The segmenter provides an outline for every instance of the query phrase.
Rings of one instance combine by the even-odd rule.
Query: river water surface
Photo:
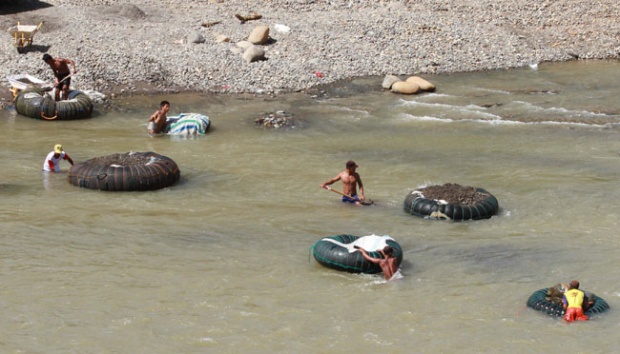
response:
[[[571,352],[604,353],[619,351],[620,262],[618,224],[620,156],[620,62],[573,62],[513,70],[426,77],[439,88],[433,93],[404,97],[380,90],[381,78],[361,78],[318,95],[292,94],[275,98],[202,95],[132,98],[119,102],[122,108],[83,121],[45,122],[16,115],[13,109],[0,112],[0,226],[1,286],[0,353],[440,353],[445,352],[546,353],[569,348]],[[153,151],[173,158],[181,168],[181,180],[170,188],[149,192],[104,192],[81,189],[67,182],[68,163],[62,162],[63,173],[45,177],[41,170],[43,158],[59,142],[76,162],[104,155],[133,151]],[[404,248],[403,279],[385,283],[380,276],[342,273],[322,267],[309,255],[310,246],[321,238],[342,233],[390,235]],[[422,185],[446,183],[482,187],[495,195],[501,204],[499,214],[488,220],[460,223],[420,219],[403,212],[403,202],[408,192]],[[612,309],[586,323],[567,324],[524,306],[533,291],[574,279],[607,301]],[[198,112],[209,115],[213,123],[209,134],[192,139],[147,136],[145,120],[163,98],[172,101],[171,113]],[[318,186],[341,171],[349,158],[357,161],[367,196],[376,202],[372,207],[343,205],[338,196]],[[294,129],[265,129],[253,123],[263,112],[290,111],[301,123]]]

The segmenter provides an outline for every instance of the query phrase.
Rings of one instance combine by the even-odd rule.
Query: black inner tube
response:
[[[536,291],[529,297],[526,304],[529,307],[555,317],[561,317],[566,313],[562,305],[551,301],[547,299],[547,293],[548,289],[544,288]],[[589,316],[603,312],[609,309],[608,303],[603,299],[591,293],[594,304],[583,313]]]
[[[348,249],[332,242],[321,239],[314,244],[311,248],[313,254],[318,263],[326,267],[337,270],[353,273],[361,273],[374,274],[382,272],[380,265],[365,260],[360,252],[355,252],[349,253]],[[385,243],[393,248],[393,254],[396,259],[399,266],[403,259],[403,252],[401,247],[396,241],[388,239]],[[347,234],[336,235],[337,236],[325,237],[331,239],[343,244],[350,244],[361,237]],[[368,251],[369,256],[375,258],[382,258],[381,254],[377,251]]]
[[[69,172],[68,179],[71,184],[85,188],[109,191],[141,191],[161,189],[169,186],[180,180],[180,171],[176,163],[168,157],[151,152],[129,152],[131,153],[116,154],[94,158],[72,166]]]
[[[499,204],[497,198],[483,188],[476,188],[476,193],[484,194],[484,198],[470,205],[453,204],[449,203],[441,203],[437,200],[424,197],[420,190],[415,190],[409,193],[405,199],[404,204],[404,210],[412,215],[424,218],[438,220],[443,219],[457,221],[489,219],[499,211]]]

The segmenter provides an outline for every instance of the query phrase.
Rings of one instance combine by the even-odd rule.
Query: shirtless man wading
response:
[[[347,194],[342,197],[342,202],[358,204],[365,200],[363,184],[360,175],[356,171],[357,165],[354,161],[350,160],[346,164],[346,169],[333,178],[322,184],[321,183],[321,188],[328,189],[328,186],[340,180],[342,181],[343,189],[343,194]],[[357,187],[359,184],[359,198],[357,192]]]
[[[149,118],[147,127],[148,133],[152,135],[161,133],[165,126],[167,121],[167,117],[166,115],[170,108],[170,103],[167,101],[162,101],[160,104],[160,109],[154,112]]]

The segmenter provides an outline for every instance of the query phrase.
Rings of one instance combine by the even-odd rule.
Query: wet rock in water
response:
[[[286,127],[293,128],[300,125],[300,122],[295,119],[292,114],[284,111],[277,111],[273,112],[269,112],[264,114],[260,118],[255,119],[255,124],[263,126],[269,128],[277,128]]]
[[[403,81],[400,77],[393,75],[386,75],[383,80],[382,85],[383,88],[386,89],[391,89],[393,84],[397,82]]]
[[[392,84],[391,89],[391,91],[395,93],[406,94],[412,94],[417,93],[420,89],[420,87],[416,84],[404,81],[400,81]]]
[[[412,83],[418,85],[421,90],[431,92],[435,91],[436,88],[435,85],[428,81],[420,77],[416,76],[412,76],[408,78],[407,77],[406,82]]]

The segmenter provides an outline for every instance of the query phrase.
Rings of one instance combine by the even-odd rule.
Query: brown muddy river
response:
[[[439,88],[433,93],[402,97],[380,90],[382,77],[358,79],[325,95],[289,94],[274,98],[201,95],[133,98],[118,102],[122,109],[101,113],[89,120],[49,122],[19,116],[11,109],[0,112],[0,240],[2,309],[0,351],[6,353],[407,353],[475,352],[488,353],[550,352],[569,347],[572,352],[605,353],[616,351],[620,279],[618,220],[620,160],[620,62],[546,63],[534,68],[428,77]],[[181,170],[181,180],[169,188],[146,192],[103,192],[78,188],[67,182],[68,162],[60,163],[64,173],[45,176],[41,170],[44,157],[59,142],[77,163],[99,156],[132,151],[152,151],[172,158]],[[403,247],[402,279],[387,283],[380,276],[343,273],[322,267],[309,255],[310,247],[321,238],[344,233],[356,235],[390,235]],[[499,200],[500,212],[491,219],[460,223],[420,219],[403,211],[405,195],[421,185],[452,183],[485,188]],[[570,324],[525,307],[528,297],[536,290],[573,279],[608,302],[612,309],[580,324]],[[170,113],[199,112],[210,116],[213,128],[205,135],[190,139],[168,136],[152,138],[146,134],[147,119],[162,98],[172,102]],[[349,158],[357,162],[372,207],[344,205],[339,196],[318,186],[341,171]],[[253,124],[261,114],[281,110],[292,113],[301,123],[293,129],[264,129]]]

